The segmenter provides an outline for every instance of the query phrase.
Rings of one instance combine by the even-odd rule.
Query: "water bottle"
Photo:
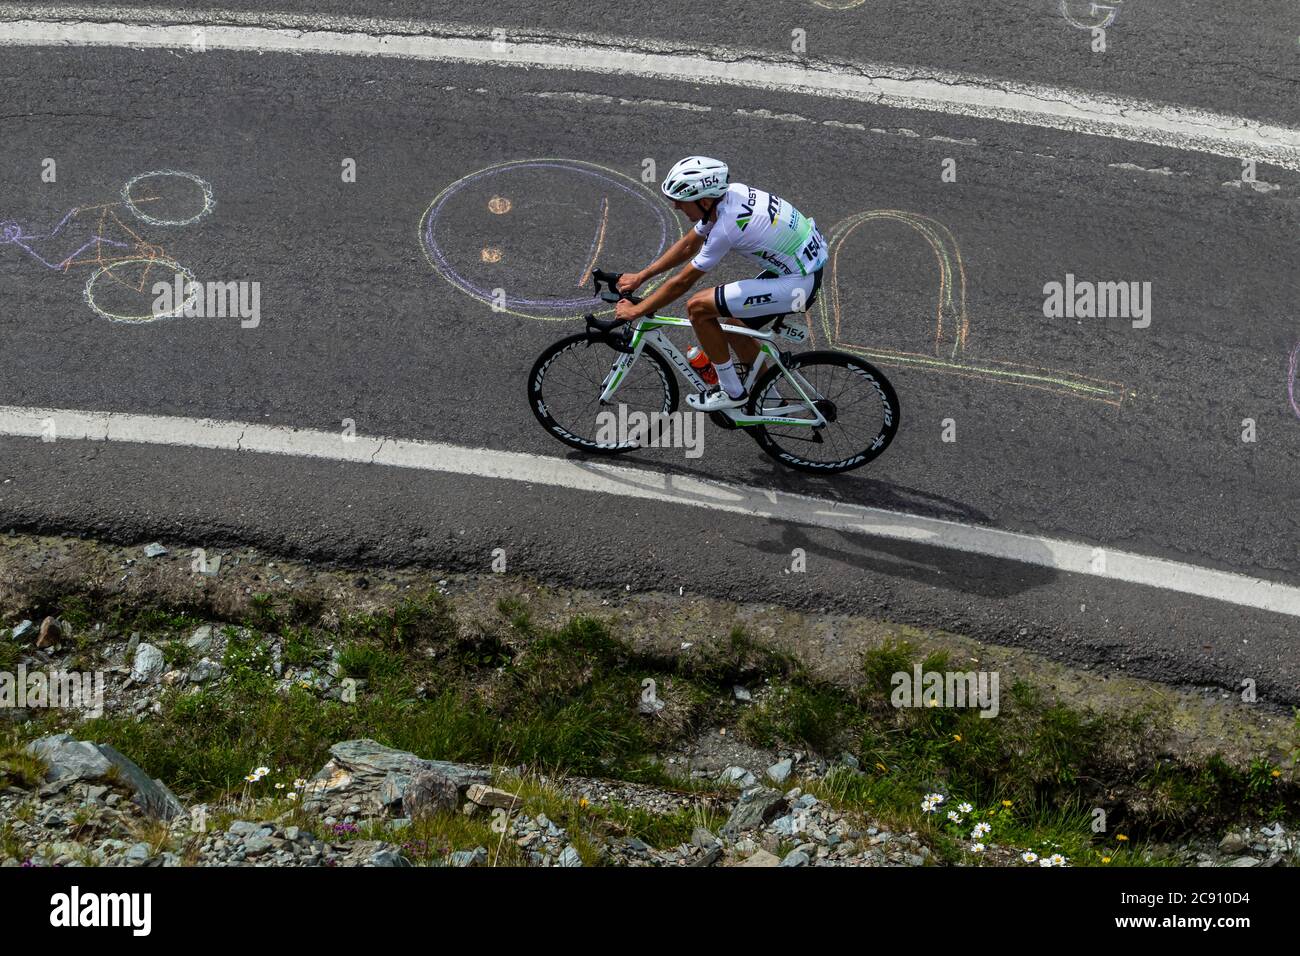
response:
[[[716,370],[706,354],[698,346],[694,346],[689,349],[687,356],[688,362],[707,385],[715,387],[718,383],[718,376]]]

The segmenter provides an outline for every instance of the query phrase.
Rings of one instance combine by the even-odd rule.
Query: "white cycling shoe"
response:
[[[747,392],[736,398],[730,397],[725,390],[720,387],[716,387],[703,394],[694,394],[687,397],[687,403],[694,409],[704,412],[711,412],[742,407],[750,400]]]

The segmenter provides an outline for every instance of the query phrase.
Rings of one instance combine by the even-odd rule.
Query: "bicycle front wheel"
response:
[[[625,374],[610,404],[602,405],[599,400],[605,382],[622,354],[602,343],[590,343],[585,334],[580,333],[555,342],[539,356],[528,378],[528,402],[536,418],[552,436],[575,449],[598,454],[618,454],[641,448],[643,442],[620,425],[638,421],[637,411],[648,416],[673,413],[678,403],[677,383],[666,360],[655,350],[646,347]]]
[[[831,474],[852,470],[877,458],[891,444],[899,425],[899,403],[890,382],[872,365],[854,355],[831,351],[814,351],[794,355],[786,366],[798,375],[827,424],[819,426],[791,424],[755,426],[749,430],[765,452],[784,465],[810,473]],[[746,414],[814,418],[795,384],[773,365],[756,383]]]

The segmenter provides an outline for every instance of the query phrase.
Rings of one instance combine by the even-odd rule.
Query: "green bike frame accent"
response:
[[[743,335],[758,340],[759,353],[744,384],[747,391],[752,391],[765,364],[769,361],[781,371],[783,380],[789,382],[797,392],[801,401],[783,400],[783,404],[763,408],[760,416],[749,416],[740,409],[729,409],[721,411],[739,427],[783,425],[817,428],[829,424],[814,403],[820,396],[804,378],[781,362],[779,350],[773,345],[775,333],[725,324],[721,326],[724,332]],[[674,346],[664,330],[673,327],[691,327],[690,320],[663,316],[654,316],[639,320],[634,327],[630,341],[631,353],[620,353],[602,384],[601,404],[609,403],[623,381],[627,372],[639,358],[644,348],[651,347],[665,358],[691,386],[701,393],[709,388],[691,365],[683,353]],[[793,415],[796,410],[806,413],[801,416]]]

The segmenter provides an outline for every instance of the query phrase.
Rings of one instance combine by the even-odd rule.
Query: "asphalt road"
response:
[[[953,268],[952,330],[963,282],[970,333],[958,361],[937,372],[889,365],[905,414],[899,439],[874,466],[835,480],[784,472],[742,435],[710,431],[702,460],[666,448],[626,457],[624,463],[1074,540],[1300,585],[1296,554],[1300,421],[1288,395],[1288,359],[1300,339],[1296,261],[1300,174],[1259,166],[1260,189],[1242,184],[1236,160],[1101,138],[811,97],[574,73],[339,57],[7,48],[0,51],[5,148],[0,170],[0,220],[48,235],[70,209],[102,205],[203,280],[259,282],[261,322],[251,329],[228,317],[115,324],[91,312],[82,294],[93,264],[54,271],[14,243],[0,245],[0,404],[207,417],[382,434],[554,456],[568,454],[537,427],[523,401],[523,376],[546,343],[575,329],[579,283],[605,208],[601,263],[616,270],[644,264],[681,225],[639,182],[644,165],[697,151],[731,158],[735,178],[778,191],[828,229],[865,219],[838,247],[839,331],[813,326],[840,345],[933,354],[939,261]],[[493,548],[506,548],[512,570],[583,584],[668,589],[874,613],[1039,648],[1065,659],[1181,683],[1232,686],[1250,676],[1270,703],[1300,702],[1293,618],[925,547],[497,481],[218,452],[0,438],[0,525],[218,545],[243,541],[330,560],[410,561],[486,571]],[[909,62],[1186,103],[1284,123],[1297,120],[1296,26],[1261,5],[1164,4],[1158,21],[1127,0],[1111,32],[1108,66],[1067,54],[1086,34],[1061,22],[1057,3],[1015,3],[962,15],[939,3],[872,4],[872,12],[799,11],[830,56]],[[187,170],[211,186],[212,209],[189,226],[153,226],[112,205],[130,178],[157,169]],[[549,30],[687,36],[672,3],[635,18],[630,4],[603,4],[598,20],[578,7],[501,3],[500,23]],[[1044,318],[1043,285],[1067,278],[1152,283],[1152,320]],[[714,4],[728,45],[776,48],[791,29],[749,3]],[[56,262],[100,226],[85,212],[36,250]],[[173,178],[153,206],[183,220],[203,197]],[[1017,385],[994,373],[1011,366],[1050,370],[1050,388]],[[504,289],[513,311],[495,312],[467,289]],[[809,553],[808,574],[783,573],[796,547]],[[455,19],[451,5],[420,4],[421,17]],[[341,181],[343,158],[356,159],[357,182]],[[41,182],[44,159],[57,161],[57,182]],[[956,182],[941,180],[945,159],[956,160]],[[1257,440],[1242,442],[1243,419],[1253,419]],[[942,441],[945,419],[955,421],[957,441]],[[1192,35],[1214,54],[1189,55]],[[544,157],[547,167],[500,164]],[[376,15],[412,15],[396,3]]]

